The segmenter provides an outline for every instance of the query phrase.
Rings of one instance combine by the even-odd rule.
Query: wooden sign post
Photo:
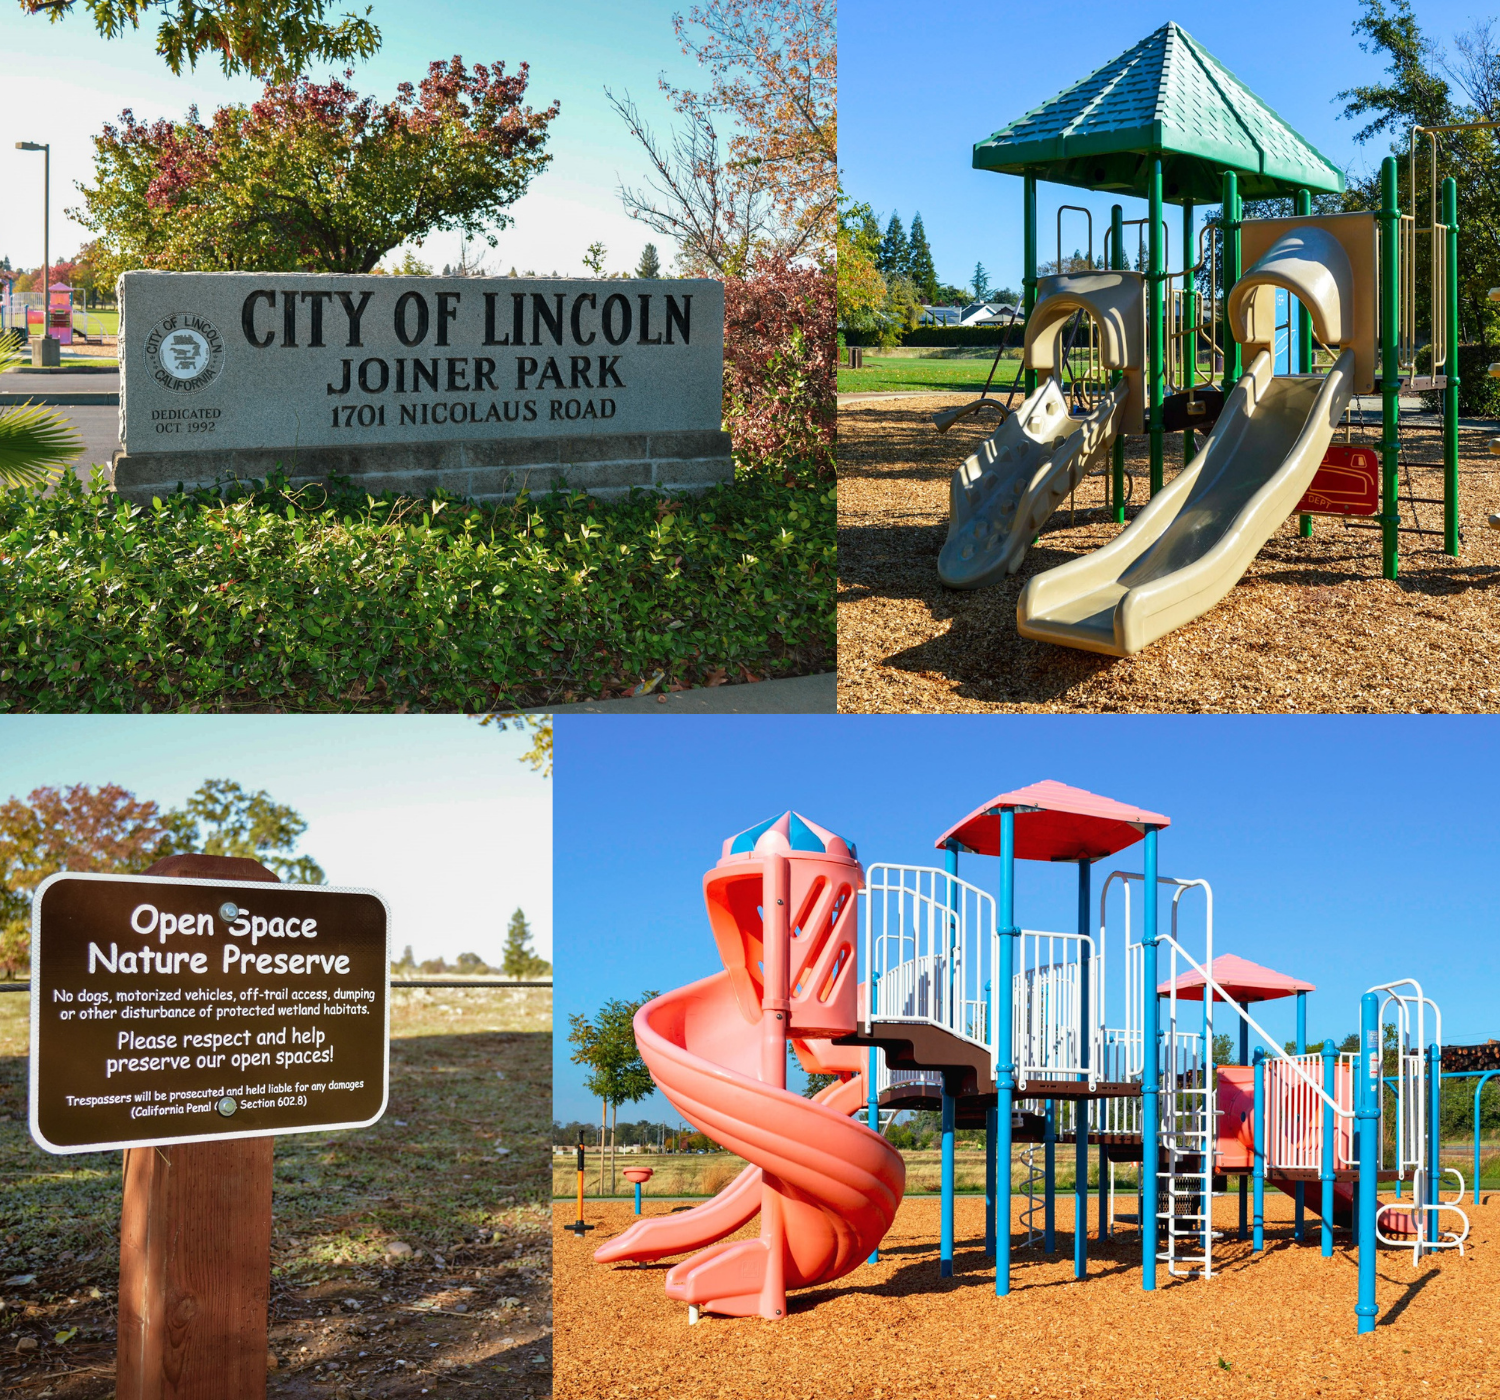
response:
[[[259,1137],[125,1149],[121,1225],[116,1400],[222,1400],[223,1396],[259,1400],[266,1394],[274,1138]],[[166,877],[277,882],[279,877],[256,861],[238,858],[192,855],[170,857],[151,866],[145,874]]]
[[[52,1153],[124,1149],[116,1400],[261,1400],[266,1390],[274,1135],[368,1126],[384,1114],[388,1084],[389,916],[383,900],[373,891],[287,885],[255,860],[185,854],[160,861],[139,877],[62,873],[45,881],[34,896],[30,1123],[33,1140]]]

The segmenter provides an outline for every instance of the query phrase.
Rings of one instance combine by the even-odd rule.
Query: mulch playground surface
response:
[[[1037,1248],[1015,1250],[1010,1298],[993,1296],[993,1264],[982,1256],[983,1200],[967,1196],[956,1203],[955,1277],[938,1277],[939,1202],[923,1198],[904,1202],[875,1265],[866,1264],[829,1287],[794,1293],[789,1317],[781,1322],[707,1317],[690,1329],[685,1307],[664,1298],[663,1279],[667,1266],[593,1265],[591,1250],[631,1221],[629,1204],[590,1209],[600,1227],[582,1242],[562,1229],[574,1209],[555,1205],[556,1400],[697,1400],[711,1396],[734,1400],[1010,1400],[1014,1397],[1278,1397],[1368,1397],[1372,1400],[1494,1396],[1500,1371],[1500,1192],[1469,1212],[1473,1227],[1465,1258],[1450,1252],[1413,1268],[1410,1254],[1382,1248],[1377,1270],[1380,1317],[1373,1335],[1355,1335],[1356,1261],[1340,1232],[1332,1259],[1322,1258],[1313,1217],[1305,1245],[1291,1242],[1292,1201],[1267,1192],[1267,1251],[1258,1258],[1234,1238],[1216,1245],[1213,1280],[1159,1278],[1155,1295],[1142,1292],[1138,1238],[1129,1232],[1103,1244],[1091,1237],[1089,1279],[1072,1280],[1071,1196],[1057,1200],[1058,1253],[1049,1260]],[[1216,1221],[1232,1233],[1236,1202],[1216,1201]],[[647,1203],[647,1214],[668,1212],[670,1203]]]
[[[987,588],[964,593],[941,586],[935,568],[947,527],[951,471],[993,430],[993,415],[963,421],[942,436],[932,427],[931,413],[962,401],[946,395],[842,405],[839,417],[839,702],[841,712],[1468,712],[1500,709],[1500,531],[1486,527],[1486,516],[1500,510],[1500,458],[1488,456],[1489,431],[1463,429],[1460,436],[1462,554],[1456,560],[1441,553],[1441,536],[1401,536],[1401,578],[1391,583],[1380,579],[1380,534],[1317,516],[1313,539],[1299,538],[1295,517],[1277,531],[1227,598],[1200,618],[1131,658],[1111,658],[1018,637],[1015,604],[1029,577],[1105,544],[1122,528],[1104,515],[1104,476],[1096,474],[1079,485],[1075,518],[1065,504],[1047,524],[1017,574]],[[1147,500],[1147,439],[1127,439],[1127,468],[1135,484],[1127,519]],[[1404,449],[1412,460],[1441,460],[1438,428],[1403,426]],[[1441,497],[1441,470],[1414,468],[1410,474],[1415,497]],[[1182,465],[1181,435],[1167,436],[1166,480]],[[1419,524],[1441,530],[1442,506],[1417,505]]]

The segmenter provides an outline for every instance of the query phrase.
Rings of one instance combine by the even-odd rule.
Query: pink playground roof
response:
[[[1020,859],[1049,861],[1056,860],[1100,859],[1141,840],[1145,826],[1167,827],[1170,818],[1051,780],[1046,780],[990,799],[941,835],[934,844],[941,849],[951,838],[976,854],[999,855],[1001,807],[1015,808],[1015,856]]]
[[[1211,970],[1214,981],[1240,1004],[1274,999],[1316,990],[1312,984],[1265,967],[1235,955],[1222,955],[1214,959]],[[1191,969],[1177,979],[1177,995],[1180,999],[1202,1000],[1204,980],[1200,973]],[[1171,984],[1169,980],[1158,987],[1158,992],[1165,995],[1171,991]],[[1222,1000],[1216,993],[1215,1000]]]

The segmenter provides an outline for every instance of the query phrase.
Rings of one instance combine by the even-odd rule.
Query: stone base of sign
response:
[[[582,490],[603,500],[623,496],[633,487],[676,493],[701,490],[733,478],[730,436],[719,431],[681,431],[655,434],[459,441],[342,448],[274,449],[158,453],[118,452],[112,464],[117,493],[142,504],[179,488],[224,486],[283,473],[295,486],[325,481],[331,476],[346,476],[366,492],[421,496],[438,489],[483,503],[511,499],[523,488],[537,495],[556,489]]]

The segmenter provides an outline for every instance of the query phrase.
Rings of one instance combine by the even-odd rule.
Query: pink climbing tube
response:
[[[786,1045],[791,1041],[805,1065],[844,1075],[857,1069],[863,1052],[838,1049],[826,1042],[856,1030],[855,896],[863,871],[842,839],[791,812],[725,842],[724,856],[704,878],[709,917],[726,970],[648,1002],[635,1017],[636,1042],[659,1088],[688,1122],[751,1164],[716,1200],[675,1217],[640,1222],[596,1251],[596,1260],[653,1259],[695,1248],[700,1252],[668,1271],[667,1296],[711,1312],[774,1319],[787,1315],[787,1291],[831,1282],[861,1264],[889,1229],[904,1190],[904,1160],[891,1144],[847,1115],[859,1106],[863,1082],[851,1076],[810,1100],[785,1088]],[[760,1237],[716,1244],[751,1220],[759,1211]]]

